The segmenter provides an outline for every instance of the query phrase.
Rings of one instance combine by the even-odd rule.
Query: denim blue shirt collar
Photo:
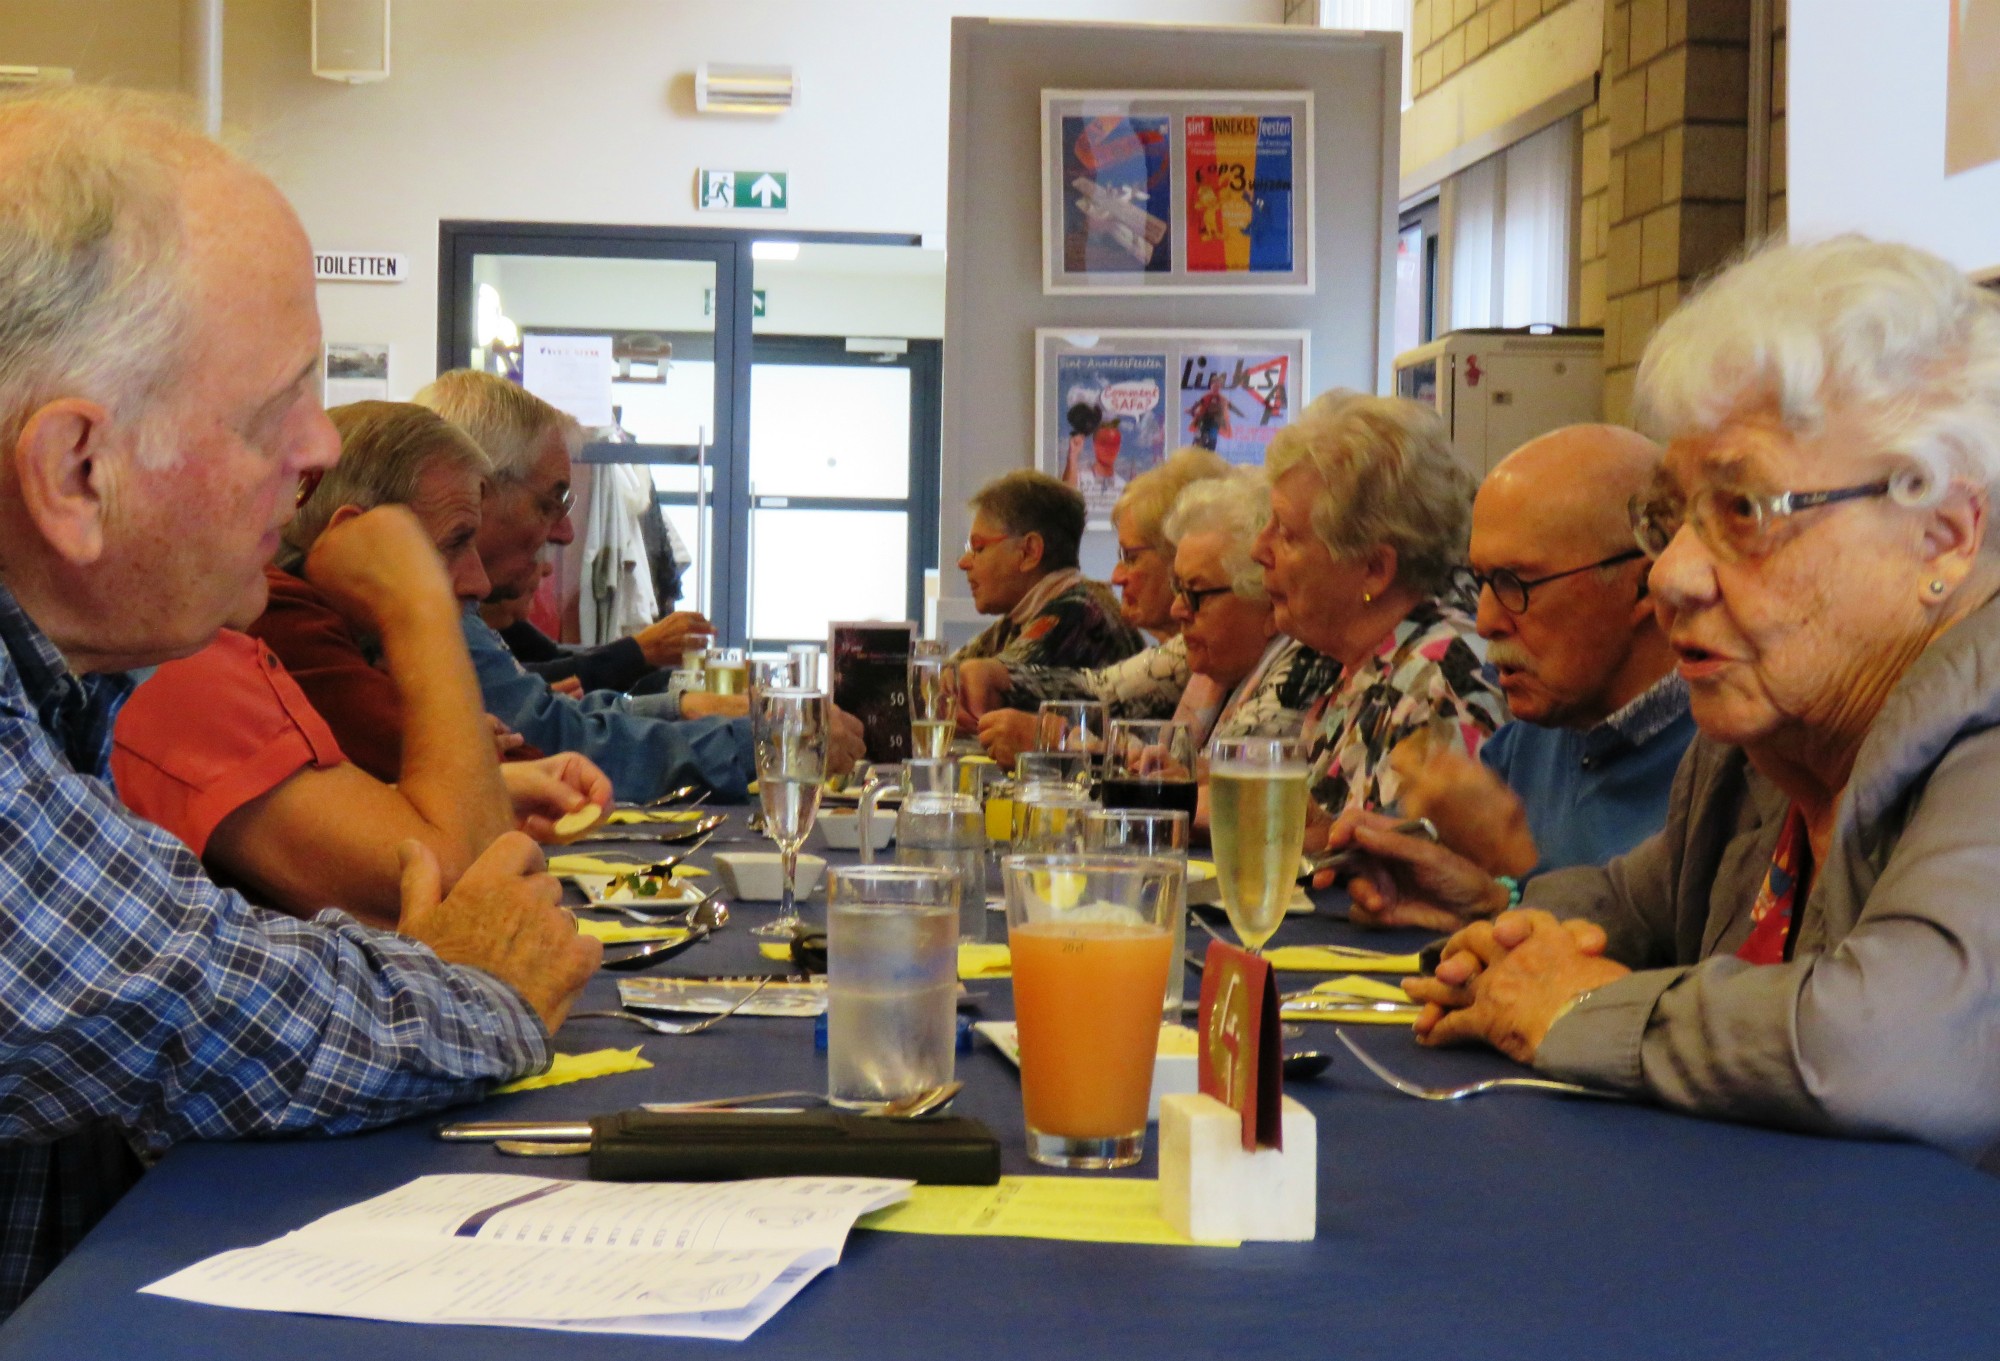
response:
[[[1639,750],[1689,711],[1689,698],[1686,683],[1677,671],[1670,672],[1586,733],[1584,744],[1584,765],[1590,766],[1628,750]]]

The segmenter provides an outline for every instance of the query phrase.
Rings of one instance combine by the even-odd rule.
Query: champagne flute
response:
[[[1306,817],[1308,768],[1293,741],[1268,738],[1246,738],[1215,743],[1209,770],[1211,837],[1224,908],[1244,947],[1257,954],[1281,923],[1299,871]]]
[[[818,692],[793,689],[769,689],[759,693],[752,711],[752,734],[766,834],[777,844],[782,858],[783,889],[779,916],[771,923],[752,929],[759,936],[790,936],[799,921],[795,903],[797,856],[814,823],[826,770],[830,715],[826,697]]]
[[[955,663],[936,655],[914,655],[909,663],[908,684],[912,734],[912,757],[945,760],[955,739],[959,699],[958,669]]]

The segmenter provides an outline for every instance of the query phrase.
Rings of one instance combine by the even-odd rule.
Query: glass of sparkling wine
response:
[[[951,1081],[955,1062],[959,880],[949,870],[930,867],[875,864],[831,869],[828,892],[828,1097],[832,1105],[871,1110]]]
[[[710,649],[707,655],[705,678],[708,691],[717,694],[746,694],[748,687],[748,669],[744,652],[738,648]]]
[[[769,688],[758,695],[751,714],[753,744],[766,832],[779,848],[784,876],[780,914],[773,922],[753,929],[753,935],[790,936],[799,920],[795,902],[797,855],[813,827],[825,777],[829,731],[829,711],[827,697],[814,691]]]
[[[1077,1168],[1114,1168],[1134,1165],[1143,1157],[1149,1100],[1173,936],[1170,917],[1181,901],[1182,865],[1170,859],[1115,855],[1019,855],[1006,858],[1004,869],[1024,1110],[1029,1156],[1043,1165]]]
[[[914,655],[909,665],[908,688],[912,729],[912,757],[920,759],[946,759],[955,738],[959,699],[958,669],[956,664],[939,655]]]
[[[1244,947],[1257,953],[1280,926],[1300,868],[1306,816],[1308,768],[1295,743],[1284,739],[1248,738],[1216,743],[1209,766],[1211,837],[1224,908]]]

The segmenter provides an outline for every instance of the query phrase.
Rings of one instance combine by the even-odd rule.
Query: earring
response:
[[[1369,592],[1364,592],[1363,597],[1363,601],[1364,605],[1371,604],[1374,598],[1373,594]]]
[[[1935,597],[1940,597],[1946,592],[1946,583],[1938,579],[1934,579],[1928,584],[1928,589],[1931,595]]]

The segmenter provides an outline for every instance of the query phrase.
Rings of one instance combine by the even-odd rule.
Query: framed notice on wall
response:
[[[1111,509],[1131,478],[1159,464],[1169,452],[1192,444],[1213,449],[1237,465],[1260,465],[1271,436],[1293,418],[1308,392],[1309,335],[1305,331],[1170,330],[1042,328],[1036,332],[1037,466],[1083,492],[1090,527],[1109,526]]]
[[[1042,97],[1043,286],[1046,293],[1223,292],[1309,292],[1312,288],[1312,93],[1308,92],[1044,91]]]

